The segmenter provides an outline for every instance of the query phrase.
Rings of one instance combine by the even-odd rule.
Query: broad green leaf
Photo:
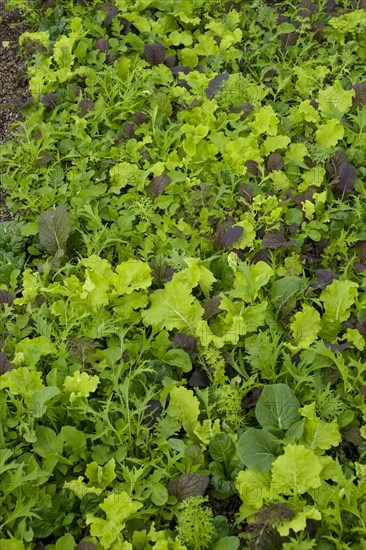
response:
[[[275,112],[271,106],[267,105],[267,106],[262,107],[256,112],[254,121],[250,125],[256,134],[266,134],[274,137],[277,133],[277,127],[279,123],[279,120]]]
[[[193,393],[193,391],[180,386],[172,389],[170,393],[170,402],[167,411],[168,415],[181,421],[183,427],[189,436],[194,436],[194,431],[199,425],[198,418],[200,413],[199,402],[197,398]]]
[[[55,386],[49,386],[44,388],[33,393],[30,399],[29,407],[33,412],[35,417],[38,418],[42,417],[45,413],[47,409],[47,402],[51,400],[56,396],[60,394],[60,390]]]
[[[151,304],[148,310],[144,311],[142,316],[145,325],[151,325],[155,330],[159,331],[163,329],[171,330],[176,329],[190,333],[194,333],[196,327],[203,316],[204,311],[197,299],[192,296],[190,286],[184,283],[175,281],[173,276],[173,280],[165,284],[164,289],[157,290],[150,296]]]
[[[318,418],[307,418],[305,423],[304,432],[301,442],[314,451],[319,450],[323,451],[338,446],[341,440],[341,435],[337,421],[327,422]]]
[[[239,298],[245,302],[253,302],[258,296],[258,292],[270,279],[273,275],[273,270],[268,264],[262,261],[258,261],[258,262],[249,266],[249,264],[241,261],[236,272],[233,287],[230,293],[230,298]]]
[[[256,417],[261,426],[265,428],[270,428],[286,430],[294,423],[301,419],[298,411],[300,404],[292,390],[285,384],[282,383],[265,386],[256,405],[255,412]]]
[[[249,428],[239,439],[237,444],[239,457],[242,463],[249,468],[260,471],[269,471],[275,458],[281,453],[281,447],[277,442],[277,438],[269,432],[265,430],[260,430],[253,428]]]
[[[128,260],[130,261],[123,262],[116,267],[116,273],[111,276],[111,281],[119,295],[130,294],[137,290],[149,288],[152,282],[150,266],[145,262],[134,260]]]
[[[22,395],[27,400],[36,392],[43,389],[44,385],[41,379],[41,372],[31,370],[27,367],[20,367],[7,372],[0,377],[0,389],[7,388],[13,393]]]
[[[302,296],[302,292],[306,289],[307,285],[306,281],[302,278],[293,275],[289,275],[275,280],[272,287],[272,298],[278,308],[286,311],[287,309],[291,310],[295,305],[297,300]]]
[[[291,529],[296,533],[300,531],[304,532],[307,525],[307,520],[310,519],[317,521],[322,520],[322,515],[320,511],[313,506],[306,506],[303,510],[297,513],[295,517],[290,520],[282,522],[277,528],[280,535],[285,537],[289,535]]]
[[[16,356],[20,363],[25,363],[29,367],[35,366],[39,361],[42,356],[51,355],[57,355],[57,350],[53,343],[49,339],[44,336],[39,336],[35,338],[25,338],[16,344],[15,350],[16,352]],[[13,364],[17,362],[13,360]]]
[[[99,383],[99,377],[96,375],[92,376],[87,374],[86,372],[82,372],[82,373],[78,370],[73,373],[73,376],[66,376],[64,383],[64,388],[66,392],[70,392],[70,401],[73,401],[79,397],[88,397],[90,393],[95,391]]]
[[[41,243],[49,253],[54,254],[60,250],[64,250],[70,233],[70,224],[66,206],[62,204],[52,210],[48,210],[41,213],[39,219],[39,238]]]
[[[85,473],[89,480],[92,485],[105,489],[116,478],[115,469],[115,461],[113,457],[108,463],[103,466],[99,466],[95,461],[87,465]]]
[[[75,452],[79,454],[85,449],[87,445],[86,438],[83,432],[72,426],[67,425],[62,427],[61,432],[64,441],[66,446],[70,448]]]
[[[55,546],[55,550],[74,550],[76,545],[74,537],[70,534],[69,533],[64,535],[58,539]]]
[[[129,184],[133,184],[138,177],[139,173],[139,167],[135,164],[131,164],[127,162],[122,162],[114,165],[110,170],[110,178],[113,185],[112,190],[115,193],[119,193],[120,190],[125,187]]]
[[[44,426],[38,426],[36,429],[36,433],[37,441],[33,444],[33,448],[36,453],[41,457],[46,458],[50,455],[61,455],[63,448],[63,441],[62,436],[56,434],[55,431],[48,427]]]
[[[263,152],[265,156],[268,156],[270,153],[280,149],[286,149],[288,145],[289,145],[291,141],[289,137],[282,135],[277,135],[275,136],[271,136],[266,138],[262,145]]]
[[[15,538],[7,539],[1,538],[0,541],[0,546],[1,550],[26,550],[26,548],[21,540]]]
[[[97,256],[94,255],[82,260],[81,264],[87,268],[85,280],[79,297],[86,302],[94,311],[100,308],[100,307],[109,303],[110,285],[110,281],[113,275],[112,269],[108,261]]]
[[[240,510],[241,513],[245,518],[251,516],[253,513],[261,508],[263,504],[269,501],[271,497],[271,476],[270,472],[260,472],[249,468],[239,472],[235,484],[243,504]]]
[[[345,280],[343,281],[335,280],[323,290],[320,296],[320,300],[324,303],[325,314],[322,319],[322,323],[326,324],[328,322],[342,322],[347,320],[349,316],[349,310],[354,303],[358,294],[357,289],[359,285],[353,281]]]
[[[331,118],[337,118],[339,121],[348,111],[352,105],[352,100],[355,95],[355,90],[353,89],[346,91],[343,88],[339,80],[335,80],[333,85],[319,91],[318,99],[319,111],[325,116]]]
[[[104,499],[103,503],[98,506],[105,512],[107,519],[103,519],[90,514],[86,514],[86,524],[90,526],[90,531],[91,535],[97,537],[105,548],[110,548],[114,542],[122,543],[121,533],[125,527],[126,521],[136,513],[143,505],[140,503],[131,499],[127,493],[123,492],[121,494],[113,493]]]
[[[232,459],[234,455],[236,450],[235,445],[231,437],[226,433],[222,432],[213,436],[210,442],[209,447],[209,451],[211,456],[214,461],[228,463]]]
[[[221,538],[213,545],[212,550],[236,550],[239,548],[240,542],[239,538],[235,536],[226,536],[222,538]]]
[[[284,454],[278,457],[274,462],[272,466],[272,488],[274,494],[283,495],[299,495],[307,492],[310,488],[319,487],[321,482],[320,475],[322,466],[317,455],[311,450],[302,445],[288,445],[285,449]]]
[[[290,325],[290,328],[295,344],[288,344],[291,350],[295,353],[301,349],[307,349],[316,339],[320,329],[320,315],[316,309],[304,303],[302,311],[296,313]]]
[[[318,126],[318,128],[315,133],[316,139],[316,143],[321,146],[328,147],[332,147],[336,145],[343,138],[344,134],[344,128],[340,122],[336,119],[332,118],[325,123]]]

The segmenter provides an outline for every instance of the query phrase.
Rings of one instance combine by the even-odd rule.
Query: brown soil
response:
[[[19,47],[18,43],[19,37],[23,32],[30,30],[29,26],[24,20],[21,10],[14,10],[10,11],[5,9],[6,0],[0,0],[0,145],[11,138],[11,129],[8,128],[10,124],[22,118],[20,110],[22,106],[26,103],[30,96],[27,86],[27,81],[26,62],[19,54]]]

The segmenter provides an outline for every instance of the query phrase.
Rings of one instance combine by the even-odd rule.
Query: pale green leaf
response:
[[[173,388],[170,393],[170,402],[167,411],[168,415],[181,421],[183,427],[189,436],[194,436],[194,431],[199,425],[198,418],[200,413],[199,402],[197,398],[193,393],[193,391],[182,386]]]
[[[278,457],[274,462],[272,466],[272,488],[274,494],[283,495],[299,495],[307,492],[310,488],[319,487],[321,482],[320,475],[322,466],[317,455],[311,450],[302,445],[288,445],[285,449],[284,454]]]
[[[329,322],[342,322],[347,320],[349,316],[349,310],[354,303],[358,294],[357,289],[359,285],[353,281],[345,280],[343,281],[335,280],[323,290],[320,296],[320,300],[323,302],[325,313],[322,320],[322,324],[326,325]]]
[[[316,339],[320,329],[320,315],[316,309],[304,303],[303,309],[295,314],[293,320],[290,325],[290,328],[295,344],[289,344],[290,349],[295,353],[301,349],[307,349]]]

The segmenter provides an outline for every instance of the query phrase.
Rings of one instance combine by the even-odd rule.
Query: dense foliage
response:
[[[366,85],[363,81],[366,51],[361,45],[366,29],[365,10],[356,3],[313,0],[286,2],[198,0],[117,0],[113,2],[58,0],[54,3],[20,2],[37,29],[20,37],[23,50],[29,57],[29,82],[33,97],[15,139],[0,146],[2,205],[0,229],[0,547],[4,550],[235,550],[239,548],[299,550],[366,550],[366,146]]]

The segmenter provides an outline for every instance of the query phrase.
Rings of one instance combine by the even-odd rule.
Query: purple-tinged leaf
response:
[[[298,204],[306,201],[307,200],[312,200],[313,196],[316,191],[316,189],[314,186],[310,186],[304,193],[297,195],[293,197],[293,201]]]
[[[140,125],[147,121],[147,115],[141,112],[135,112],[132,116],[133,121],[136,125]]]
[[[281,154],[277,152],[272,152],[269,157],[267,161],[267,167],[268,171],[278,171],[283,169],[284,165],[284,160]]]
[[[357,178],[357,174],[356,170],[352,164],[346,162],[342,163],[340,167],[336,177],[332,182],[337,189],[344,194],[350,193],[352,190],[355,182]]]
[[[343,439],[351,443],[356,446],[358,446],[362,445],[365,441],[365,440],[361,435],[360,430],[361,429],[356,426],[347,426],[341,430],[341,432]]]
[[[168,175],[164,173],[162,174],[154,177],[151,182],[149,186],[149,194],[151,198],[156,198],[164,193],[165,188],[171,183],[171,181]]]
[[[345,153],[342,149],[338,149],[333,155],[329,163],[326,164],[326,169],[329,175],[334,176],[337,174],[342,164],[347,163],[347,158]]]
[[[42,102],[45,106],[52,107],[56,107],[57,103],[58,96],[56,92],[52,92],[52,93],[45,94],[42,98]]]
[[[205,371],[201,369],[199,370],[195,370],[190,377],[188,381],[189,386],[192,387],[207,387],[210,385],[210,381]]]
[[[186,75],[193,71],[192,70],[190,67],[186,66],[178,65],[179,66],[172,67],[170,68],[173,75],[175,76],[179,76],[179,73],[182,73]]]
[[[130,138],[134,137],[135,132],[134,128],[134,124],[130,122],[125,122],[123,126],[123,132],[124,136],[130,139]]]
[[[258,401],[261,394],[262,390],[261,388],[255,388],[249,392],[243,400],[242,404],[242,408],[245,409],[249,409],[255,407]]]
[[[0,352],[0,375],[2,375],[9,371],[10,371],[14,368],[13,367],[11,363],[7,358],[3,352]]]
[[[366,339],[366,321],[364,321],[360,323],[357,323],[356,327],[360,334]]]
[[[80,542],[75,548],[75,550],[97,550],[97,546],[93,543],[88,541],[83,541],[85,542]]]
[[[244,198],[247,203],[251,205],[253,194],[253,188],[248,184],[240,184],[238,188],[238,193],[240,197]]]
[[[145,58],[151,65],[158,65],[164,63],[165,59],[165,49],[163,45],[159,43],[149,43],[151,44],[146,44],[144,48]]]
[[[217,75],[212,79],[210,81],[208,87],[205,89],[205,93],[208,98],[211,99],[217,94],[221,87],[224,82],[228,80],[229,76],[229,73],[224,72],[226,73],[221,73]]]
[[[182,501],[188,497],[197,496],[203,496],[208,486],[209,482],[209,476],[205,474],[189,473],[185,473],[177,478],[169,480],[168,485],[168,493],[176,497],[178,501]]]
[[[270,259],[269,250],[267,249],[261,249],[263,250],[259,250],[254,256],[252,260],[253,265],[254,264],[260,261],[262,261],[266,263],[270,263]]]
[[[358,241],[355,245],[359,258],[359,259],[361,262],[365,262],[366,260],[366,240],[361,240],[363,241]]]
[[[257,177],[261,176],[261,171],[258,162],[254,160],[249,160],[245,162],[245,167],[247,168],[248,172]]]
[[[166,282],[170,281],[175,273],[175,269],[165,262],[163,255],[159,255],[149,261],[150,265],[154,282],[157,287],[162,288]]]
[[[6,290],[0,290],[0,303],[6,304],[8,305],[12,305],[15,299],[15,295],[10,292]]]
[[[267,234],[263,238],[262,243],[265,248],[272,249],[276,249],[282,247],[287,247],[292,246],[296,244],[296,240],[291,240],[287,241],[283,234],[279,231],[275,231]]]
[[[298,11],[297,16],[303,18],[309,18],[314,14],[317,12],[317,5],[312,2],[309,0],[303,0],[299,3],[298,7]]]
[[[299,33],[294,31],[294,32],[287,33],[281,34],[279,36],[282,46],[283,49],[293,45],[296,44],[297,41],[299,37]]]
[[[315,272],[317,279],[316,281],[310,284],[310,287],[316,289],[323,289],[325,288],[332,283],[336,276],[336,275],[332,270],[328,269],[319,269],[315,271]]]
[[[353,106],[355,107],[359,107],[365,104],[366,104],[366,82],[362,82],[353,85],[353,89],[355,90],[355,96],[353,99]]]
[[[165,63],[168,68],[173,68],[175,66],[176,62],[176,56],[174,55],[170,55],[166,57]]]
[[[84,116],[89,112],[94,110],[94,105],[95,107],[94,101],[86,99],[81,99],[79,103],[79,107],[80,115],[83,116]]]
[[[147,404],[144,414],[144,417],[141,422],[149,427],[152,427],[157,421],[160,416],[163,409],[162,405],[161,405],[160,401],[156,400],[150,400]]]
[[[107,40],[103,38],[99,38],[96,42],[94,48],[95,49],[104,53],[107,52],[109,46]]]
[[[54,254],[60,250],[64,249],[70,233],[70,224],[66,205],[62,204],[54,209],[45,211],[40,214],[39,221],[39,240],[49,253]]]
[[[220,242],[221,246],[228,247],[234,244],[242,235],[244,230],[241,226],[233,226],[222,233],[220,237]]]
[[[177,333],[171,337],[173,348],[179,348],[183,349],[187,353],[188,353],[191,358],[194,359],[198,356],[197,342],[194,336],[183,333]]]
[[[221,312],[220,307],[221,297],[219,296],[215,296],[205,302],[204,307],[204,319],[207,321],[213,317]]]
[[[324,342],[325,346],[332,351],[338,352],[342,352],[347,349],[348,349],[350,345],[348,341],[344,342],[340,344],[336,344],[325,341]]]
[[[111,23],[113,19],[117,16],[119,11],[117,7],[114,6],[109,9],[105,18],[102,23],[103,27],[108,27]]]
[[[355,261],[354,264],[354,268],[358,271],[356,272],[362,273],[366,271],[366,264],[360,263],[362,262]]]

